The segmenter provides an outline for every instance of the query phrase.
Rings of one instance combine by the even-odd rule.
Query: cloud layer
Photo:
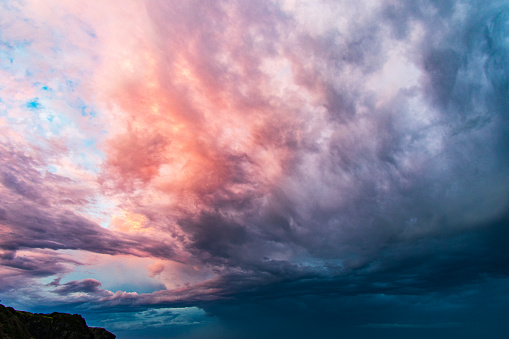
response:
[[[143,1],[90,3],[78,1],[1,3],[1,40],[0,131],[0,291],[4,300],[34,308],[44,303],[60,307],[80,306],[82,312],[137,312],[134,320],[157,308],[198,307],[223,320],[210,325],[218,336],[237,336],[278,310],[283,325],[293,317],[309,316],[309,328],[294,331],[304,337],[320,327],[325,335],[334,331],[327,319],[350,313],[341,324],[353,324],[351,335],[361,337],[382,331],[393,338],[407,330],[435,331],[447,337],[465,323],[456,316],[433,317],[443,308],[464,306],[466,320],[474,317],[470,311],[480,304],[481,286],[490,286],[506,300],[507,252],[509,209],[509,6],[503,1],[420,1],[416,2],[324,1],[258,1],[179,2]],[[144,275],[137,290],[125,279],[124,290],[112,291],[104,266],[132,270],[131,276]],[[278,335],[283,329],[271,323],[254,336]],[[396,306],[405,308],[415,318],[406,319]],[[381,304],[393,310],[381,316]],[[479,321],[487,321],[496,304]],[[27,298],[12,296],[23,289]],[[453,295],[469,296],[464,302]]]

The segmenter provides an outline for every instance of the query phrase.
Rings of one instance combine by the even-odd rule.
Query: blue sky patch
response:
[[[26,107],[32,110],[37,110],[42,109],[42,107],[41,103],[40,103],[38,98],[36,98],[30,101],[26,104]]]

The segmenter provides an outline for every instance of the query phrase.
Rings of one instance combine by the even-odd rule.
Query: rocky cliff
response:
[[[6,307],[0,304],[0,339],[114,339],[117,337],[103,328],[93,328],[87,326],[84,318],[77,314],[72,315],[64,313],[38,314],[34,314],[29,312],[17,311],[10,307]]]

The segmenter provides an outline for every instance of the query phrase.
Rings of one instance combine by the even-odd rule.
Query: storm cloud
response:
[[[142,0],[127,3],[35,2],[1,4],[2,22],[0,109],[0,291],[5,301],[39,310],[42,303],[64,310],[78,310],[94,321],[120,329],[122,337],[145,326],[152,337],[164,337],[164,321],[180,335],[193,338],[208,332],[212,337],[333,337],[340,331],[351,337],[449,337],[453,335],[503,337],[499,313],[507,300],[509,217],[509,5],[502,1],[420,1],[416,2],[322,1],[220,1],[212,3]],[[119,313],[129,313],[133,326],[119,323]],[[21,290],[32,296],[32,301],[14,296]]]

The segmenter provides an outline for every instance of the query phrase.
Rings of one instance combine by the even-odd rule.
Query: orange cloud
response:
[[[165,267],[165,265],[164,264],[160,262],[156,262],[156,263],[149,265],[147,268],[149,272],[149,276],[152,277],[154,277],[158,275],[164,271]]]
[[[121,214],[112,216],[111,223],[112,228],[119,231],[128,233],[141,232],[148,232],[148,221],[147,217],[142,214],[139,214],[127,211],[123,211]]]

